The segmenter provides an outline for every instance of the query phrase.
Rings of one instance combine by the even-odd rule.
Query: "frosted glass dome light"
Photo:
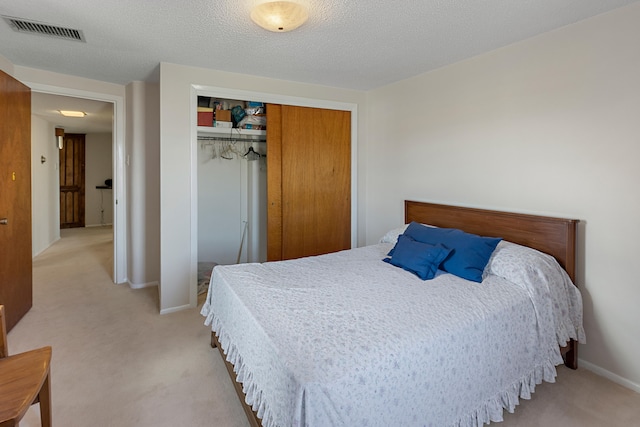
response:
[[[256,6],[251,13],[251,19],[257,24],[263,28],[273,32],[285,32],[294,30],[306,22],[308,18],[308,12],[305,6],[300,4],[288,1],[274,1],[263,3]]]

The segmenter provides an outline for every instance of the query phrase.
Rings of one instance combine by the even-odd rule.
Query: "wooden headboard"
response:
[[[415,221],[440,227],[460,229],[470,233],[492,237],[500,237],[508,241],[530,247],[554,256],[558,262],[567,272],[575,284],[576,234],[578,220],[531,215],[445,205],[412,201],[405,201],[405,223]]]

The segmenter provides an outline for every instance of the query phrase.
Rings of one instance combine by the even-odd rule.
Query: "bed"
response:
[[[574,285],[577,220],[405,201],[405,224],[462,230],[475,236],[500,237],[478,283],[438,270],[432,279],[425,281],[405,269],[381,261],[399,256],[401,235],[407,235],[406,226],[388,232],[377,245],[297,260],[216,267],[202,312],[212,329],[212,345],[219,349],[252,426],[318,426],[383,425],[478,426],[491,421],[501,421],[504,408],[512,413],[520,398],[529,398],[537,383],[554,381],[558,363],[577,369],[577,341],[584,341],[581,295]]]

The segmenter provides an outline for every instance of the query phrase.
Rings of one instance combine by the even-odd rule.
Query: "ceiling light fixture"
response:
[[[306,7],[298,3],[290,1],[273,1],[260,4],[255,6],[251,13],[251,19],[257,24],[263,28],[273,32],[285,32],[294,30],[306,22],[308,18],[308,12]]]
[[[81,111],[73,111],[63,110],[59,110],[60,114],[61,114],[66,117],[78,117],[80,118],[86,116],[86,113]]]

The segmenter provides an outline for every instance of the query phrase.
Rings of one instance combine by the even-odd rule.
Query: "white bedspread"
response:
[[[512,412],[520,397],[526,398],[542,380],[553,382],[556,374],[555,365],[562,363],[557,344],[568,338],[583,340],[581,295],[568,279],[542,286],[539,281],[567,273],[524,274],[517,285],[495,274],[489,274],[480,285],[440,272],[434,280],[424,282],[406,271],[380,261],[393,245],[379,244],[349,251],[291,261],[216,267],[202,313],[217,335],[228,360],[234,364],[250,405],[257,410],[264,426],[480,426],[485,422],[502,420],[503,407]],[[486,271],[513,277],[513,256],[520,246],[500,243]],[[570,303],[560,309],[553,309],[558,294]],[[557,264],[542,268],[558,269]]]

